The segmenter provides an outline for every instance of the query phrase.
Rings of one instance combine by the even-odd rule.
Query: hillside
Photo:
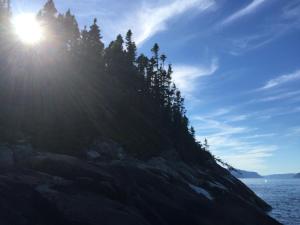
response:
[[[48,37],[40,45],[29,47],[20,43],[11,31],[14,29],[9,22],[3,20],[0,35],[0,45],[1,51],[0,64],[1,68],[0,85],[0,101],[7,107],[2,107],[0,111],[0,139],[3,143],[14,144],[18,141],[24,139],[32,144],[35,148],[58,153],[66,153],[78,156],[83,154],[82,149],[91,147],[99,138],[113,139],[121,144],[132,155],[141,158],[148,158],[156,155],[167,149],[174,149],[183,159],[192,160],[208,159],[212,158],[204,149],[195,139],[195,131],[189,124],[184,105],[184,99],[176,86],[172,81],[172,65],[168,64],[166,55],[161,53],[158,44],[154,44],[150,56],[137,55],[137,49],[132,37],[133,33],[129,30],[125,38],[119,35],[106,48],[102,41],[101,31],[96,18],[91,26],[80,31],[74,15],[69,11],[63,14],[58,13],[53,1],[48,1],[40,12],[38,18],[47,31]],[[195,156],[201,154],[201,157]]]
[[[296,175],[293,173],[289,173],[285,174],[273,174],[265,176],[264,177],[264,178],[271,179],[290,179],[294,177]]]
[[[133,40],[131,30],[127,32],[125,39],[120,35],[107,46],[102,43],[101,29],[96,18],[90,26],[80,30],[75,17],[69,10],[63,14],[58,12],[52,0],[48,0],[35,18],[47,29],[47,37],[39,44],[32,46],[24,45],[14,36],[10,21],[10,12],[0,15],[1,28],[0,33],[0,100],[2,105],[0,113],[0,224],[27,225],[115,225],[119,224],[164,225],[208,225],[212,224],[219,225],[273,225],[280,224],[265,213],[272,208],[225,169],[217,164],[215,159],[205,147],[195,139],[195,129],[190,126],[181,92],[172,81],[173,66],[167,63],[166,55],[161,53],[158,44],[154,44],[150,56],[137,55],[137,48]]]
[[[280,174],[272,174],[263,176],[257,173],[257,172],[241,170],[237,169],[231,171],[231,174],[237,178],[241,179],[246,178],[257,178],[274,179],[290,179],[296,177],[297,174],[292,173]]]

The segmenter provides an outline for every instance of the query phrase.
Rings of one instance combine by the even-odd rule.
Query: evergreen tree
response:
[[[67,46],[67,48],[69,51],[74,50],[76,51],[79,44],[80,34],[79,27],[78,29],[78,24],[76,20],[74,15],[72,15],[70,9],[66,12],[66,13],[63,18],[64,32],[64,40]]]
[[[145,96],[146,96],[147,92],[148,92],[147,89],[146,76],[147,78],[147,69],[149,61],[149,59],[143,54],[142,54],[137,58],[136,63],[137,61],[137,69],[139,74],[141,78],[142,85],[141,86],[142,95]]]
[[[153,96],[156,101],[156,104],[159,105],[160,103],[160,86],[159,61],[159,46],[156,42],[151,50],[153,54],[152,59],[153,66],[152,77],[152,84]]]
[[[203,146],[206,151],[209,151],[209,147],[210,147],[208,143],[208,140],[205,138]]]
[[[171,63],[170,65],[169,63],[168,68],[165,81],[165,93],[167,101],[167,109],[170,110],[171,108],[172,101],[172,97],[174,94],[174,93],[171,87],[172,81],[172,75],[173,71]]]
[[[0,45],[1,49],[0,62],[0,100],[5,107],[0,108],[0,138],[6,136],[10,140],[15,141],[21,136],[29,136],[31,142],[38,148],[54,151],[66,151],[66,149],[83,149],[100,137],[115,139],[137,154],[151,156],[169,147],[174,148],[184,157],[194,158],[191,152],[198,154],[210,154],[203,151],[199,153],[202,147],[195,139],[195,131],[193,127],[189,128],[189,123],[184,105],[184,99],[172,81],[173,65],[167,65],[167,56],[160,53],[159,45],[155,43],[151,50],[152,55],[148,57],[142,54],[137,58],[137,48],[132,38],[131,29],[126,33],[125,42],[120,34],[105,49],[102,40],[101,31],[95,18],[90,28],[85,27],[80,33],[75,16],[69,10],[64,14],[58,13],[52,0],[48,0],[43,9],[39,12],[38,17],[46,27],[48,43],[41,43],[41,47],[36,45],[38,56],[27,57],[28,52],[24,51],[20,48],[14,48],[14,53],[19,57],[14,57],[8,47],[4,52],[2,46],[16,46],[12,38],[7,38],[4,34],[5,29],[0,29]],[[15,58],[17,67],[8,62],[8,58]],[[10,30],[9,25],[0,22],[2,26]],[[209,148],[206,139],[204,147]]]
[[[137,66],[138,70],[143,78],[144,77],[146,76],[146,71],[149,61],[149,59],[143,54],[142,54],[137,58],[136,62],[137,60]]]
[[[46,39],[48,50],[48,51],[52,53],[48,55],[56,54],[56,51],[64,45],[64,39],[62,35],[64,33],[63,20],[63,16],[62,14],[58,14],[58,12],[54,3],[53,0],[48,0],[43,7],[39,12],[36,19],[40,20],[43,25],[43,26],[47,32],[47,39]]]
[[[124,69],[126,58],[125,53],[123,47],[124,41],[121,35],[118,35],[115,41],[112,41],[108,47],[105,51],[105,61],[106,67],[109,72],[110,73],[115,76],[121,77],[123,74],[118,73],[118,71],[121,72],[123,67],[123,69]]]
[[[190,131],[190,133],[193,139],[195,139],[195,130],[193,126],[191,126]]]
[[[137,48],[135,44],[136,43],[132,41],[132,32],[131,30],[127,30],[129,31],[127,32],[125,40],[126,40],[126,51],[129,62],[129,63],[133,64],[136,60],[136,54]]]
[[[6,42],[7,40],[11,40],[12,33],[11,30],[12,29],[10,21],[11,17],[10,5],[10,1],[8,0],[4,1],[2,1],[0,5],[0,39],[1,45],[0,47],[1,53],[0,57],[3,57],[3,54],[7,47],[8,47]]]
[[[44,19],[46,20],[50,20],[50,21],[55,19],[57,12],[58,12],[54,3],[53,0],[48,0],[45,4],[43,8],[38,14],[39,17]]]
[[[155,62],[155,66],[158,71],[159,59],[159,51],[160,49],[158,44],[156,43],[155,43],[152,49],[151,50],[152,54],[153,52],[153,58]]]
[[[10,0],[3,0],[1,1],[0,2],[0,20],[1,30],[3,29],[3,25],[5,25],[2,23],[7,23],[10,17],[11,11],[11,7]]]
[[[146,82],[146,91],[149,96],[151,93],[151,97],[155,98],[154,97],[153,93],[154,93],[153,89],[154,83],[155,71],[154,69],[155,65],[155,61],[153,57],[151,57],[149,61],[148,59],[148,64],[147,68],[146,79],[145,84]]]
[[[92,57],[96,57],[101,58],[103,55],[104,45],[102,41],[101,42],[102,37],[100,33],[100,29],[98,25],[97,24],[97,20],[95,17],[93,24],[92,24],[88,33],[88,37],[89,51],[92,53],[94,53],[94,56]]]

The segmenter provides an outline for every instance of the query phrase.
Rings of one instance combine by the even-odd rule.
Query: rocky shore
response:
[[[1,165],[0,182],[0,225],[7,225],[111,225],[200,225],[275,225],[280,224],[266,214],[271,208],[241,182],[224,169],[213,162],[204,166],[198,165],[189,165],[179,160],[166,158],[166,156],[156,157],[146,161],[142,161],[131,157],[127,157],[117,145],[104,144],[102,148],[86,151],[86,157],[79,158],[73,156],[33,151],[30,146],[22,145],[11,147],[1,147],[0,161]],[[110,155],[104,154],[110,151]]]

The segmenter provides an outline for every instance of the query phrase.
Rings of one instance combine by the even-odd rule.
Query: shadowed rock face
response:
[[[273,225],[280,224],[264,213],[271,208],[238,180],[232,176],[225,170],[213,163],[204,168],[187,165],[181,162],[169,161],[162,158],[157,158],[144,162],[132,159],[113,161],[104,163],[83,161],[71,156],[42,153],[30,157],[16,164],[14,168],[0,174],[0,224],[27,225],[90,225],[94,224],[113,225],[178,225],[186,224],[191,225],[257,225]]]

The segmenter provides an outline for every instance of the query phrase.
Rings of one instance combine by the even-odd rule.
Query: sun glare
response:
[[[42,27],[39,21],[37,20],[35,15],[30,13],[25,13],[27,14],[22,14],[16,15],[13,19],[13,24],[16,34],[24,44],[33,45],[38,43],[42,41],[44,37],[44,32]]]

